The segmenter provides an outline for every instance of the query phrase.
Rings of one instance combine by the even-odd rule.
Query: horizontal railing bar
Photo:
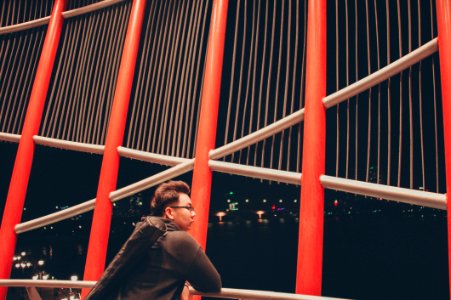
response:
[[[264,179],[296,185],[300,185],[301,179],[302,174],[300,173],[278,170],[273,169],[242,165],[238,164],[218,161],[213,160],[209,160],[209,165],[211,170],[224,173],[256,178],[260,179]]]
[[[267,291],[255,290],[250,290],[227,288],[222,288],[220,293],[205,293],[197,291],[190,286],[190,293],[194,295],[199,295],[209,297],[222,298],[255,299],[292,300],[345,300],[342,298],[336,298],[306,295]],[[35,280],[13,279],[0,279],[0,286],[19,287],[34,287],[57,288],[90,288],[95,285],[96,281],[80,281],[58,280]]]
[[[42,18],[34,20],[8,26],[0,27],[0,35],[8,34],[12,33],[26,30],[45,25],[49,24],[50,16],[47,16]]]
[[[82,7],[67,11],[62,13],[63,17],[67,19],[84,14],[89,13],[112,6],[118,3],[124,2],[126,0],[104,0],[99,2]],[[12,33],[26,30],[41,26],[49,24],[50,19],[50,15],[45,17],[41,18],[30,21],[25,22],[8,26],[0,27],[0,35]]]
[[[15,225],[15,232],[18,234],[33,230],[54,223],[82,214],[91,210],[94,208],[96,199],[92,199],[66,209],[44,216],[28,221]]]
[[[163,165],[173,166],[177,165],[181,163],[185,163],[190,161],[190,159],[183,158],[164,155],[146,152],[144,151],[136,150],[120,146],[117,148],[120,156],[147,162],[153,163],[157,163]]]
[[[324,188],[332,189],[367,196],[386,199],[410,204],[446,210],[446,195],[442,194],[429,192],[396,187],[347,179],[324,175],[320,175],[320,181]]]
[[[137,182],[112,192],[111,192],[109,196],[111,201],[113,202],[117,201],[146,189],[183,174],[187,172],[192,170],[194,165],[194,159],[190,159],[189,161],[179,164],[173,167],[159,173]]]
[[[114,202],[122,199],[163,182],[192,170],[195,161],[192,159],[187,162],[183,163],[152,176],[110,193],[110,200]],[[63,210],[25,222],[15,225],[15,232],[18,234],[29,231],[76,216],[94,209],[96,199],[93,199]]]
[[[204,293],[197,291],[190,287],[190,293],[193,295],[199,295],[207,297],[216,298],[239,299],[243,300],[246,299],[277,300],[345,300],[342,298],[336,298],[316,296],[297,294],[278,292],[258,290],[250,290],[227,288],[222,288],[220,293]]]
[[[88,5],[68,11],[66,11],[62,13],[64,18],[69,18],[92,12],[112,6],[118,3],[124,2],[126,0],[105,0],[89,5]]]
[[[99,145],[82,143],[76,142],[57,139],[49,138],[36,135],[32,137],[36,144],[51,147],[62,148],[60,149],[70,150],[89,153],[99,154],[103,154],[105,146],[103,145]]]
[[[250,134],[218,148],[214,149],[209,152],[209,159],[218,159],[256,143],[266,138],[276,134],[282,131],[303,121],[304,115],[304,108],[303,108],[269,125]]]
[[[438,48],[437,37],[427,43],[406,55],[383,68],[360,80],[332,94],[327,96],[322,100],[326,108],[329,108],[338,104],[345,100],[350,98],[374,86],[409,67],[436,52]]]
[[[0,132],[0,140],[3,141],[18,143],[20,142],[21,135],[15,134],[6,133]]]
[[[374,197],[416,205],[446,210],[446,195],[442,194],[396,187],[341,178],[322,175],[320,180],[324,188],[332,189],[356,194],[366,196]],[[243,176],[277,181],[297,185],[301,184],[302,173],[300,173],[277,170],[243,165],[225,162],[210,160],[209,165],[212,171]]]
[[[59,280],[42,280],[20,279],[0,279],[0,286],[17,287],[34,287],[57,288],[90,288],[95,285],[96,281],[81,281]]]

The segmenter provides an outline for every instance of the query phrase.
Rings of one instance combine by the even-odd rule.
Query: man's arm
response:
[[[197,252],[193,261],[187,272],[187,279],[193,287],[197,290],[201,292],[220,292],[222,285],[221,278],[218,272],[207,256],[202,249],[198,246]]]
[[[198,243],[187,232],[181,231],[172,232],[171,239],[167,241],[173,244],[168,247],[171,251],[170,255],[177,258],[180,271],[185,278],[193,287],[195,289],[201,292],[219,292],[222,285],[220,276],[218,272]]]

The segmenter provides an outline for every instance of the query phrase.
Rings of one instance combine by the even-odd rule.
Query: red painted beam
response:
[[[112,204],[109,198],[109,194],[116,189],[117,180],[119,168],[120,157],[117,151],[117,147],[122,145],[126,123],[128,109],[132,88],[137,56],[140,43],[140,39],[146,4],[146,0],[135,0],[132,7],[118,75],[111,114],[109,122],[98,186],[96,200],[87,254],[84,276],[84,280],[97,280],[102,275],[105,265],[112,212]],[[88,290],[83,290],[83,296],[87,294]]]
[[[191,196],[193,204],[196,207],[197,219],[192,228],[191,232],[198,242],[205,248],[206,244],[212,177],[212,173],[208,165],[209,158],[208,154],[215,146],[218,112],[222,72],[223,58],[227,16],[228,0],[215,0],[213,4],[210,29],[210,34],[208,42],[204,82],[201,99],[201,109],[197,137]]]
[[[56,0],[52,12],[38,65],[22,130],[21,138],[19,143],[6,201],[0,232],[0,278],[6,279],[10,276],[17,237],[14,228],[21,220],[32,164],[35,146],[32,137],[38,133],[49,85],[63,25],[64,20],[62,14],[66,5],[66,0]],[[0,299],[6,299],[7,288],[0,286]]]
[[[322,277],[323,236],[324,218],[324,189],[321,184],[319,178],[325,171],[325,151],[326,119],[325,108],[321,100],[326,94],[326,0],[309,0],[308,5],[306,74],[306,81],[303,154],[302,169],[298,251],[296,286],[296,293],[314,295],[321,295]]]
[[[445,168],[446,176],[446,192],[447,204],[448,240],[448,255],[450,288],[451,286],[451,214],[449,213],[451,210],[451,156],[451,76],[451,1],[447,0],[437,0],[436,3],[438,34],[438,41],[441,77],[442,103],[444,127]]]

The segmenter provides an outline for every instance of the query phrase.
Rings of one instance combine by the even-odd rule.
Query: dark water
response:
[[[443,215],[414,216],[399,214],[374,214],[326,216],[325,223],[323,271],[323,296],[340,297],[358,299],[449,299],[447,252],[446,219]],[[221,274],[224,287],[232,288],[294,292],[295,286],[298,223],[296,216],[279,216],[260,221],[255,217],[229,219],[222,223],[214,222],[209,225],[207,252]],[[69,279],[72,274],[82,275],[86,253],[87,238],[59,238],[58,242],[44,236],[39,237],[30,235],[19,241],[17,251],[26,250],[30,260],[46,257],[46,265],[41,268],[57,279]],[[109,259],[113,256],[127,235],[115,232],[111,237]],[[20,278],[30,276],[37,271],[36,267],[28,269],[14,269],[13,277]]]

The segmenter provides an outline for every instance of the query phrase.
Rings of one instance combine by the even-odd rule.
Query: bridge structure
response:
[[[448,210],[447,192],[451,178],[451,130],[449,121],[451,113],[451,3],[445,0],[409,2],[391,1],[340,1],[312,0],[250,1],[242,0],[178,1],[134,0],[76,1],[56,0],[25,2],[11,0],[1,3],[0,52],[0,141],[19,144],[4,205],[0,234],[0,279],[9,279],[18,235],[94,210],[84,275],[85,282],[98,280],[105,266],[113,203],[192,170],[192,201],[199,210],[192,234],[205,248],[212,186],[212,171],[300,185],[300,209],[296,285],[296,294],[321,296],[324,216],[324,189],[331,189],[388,200]],[[75,206],[31,220],[21,220],[36,145],[93,153],[103,156],[95,198],[82,200]],[[121,156],[167,166],[166,170],[121,188],[117,187]],[[6,299],[7,288],[1,287],[0,299]],[[15,285],[7,280],[3,285]]]

